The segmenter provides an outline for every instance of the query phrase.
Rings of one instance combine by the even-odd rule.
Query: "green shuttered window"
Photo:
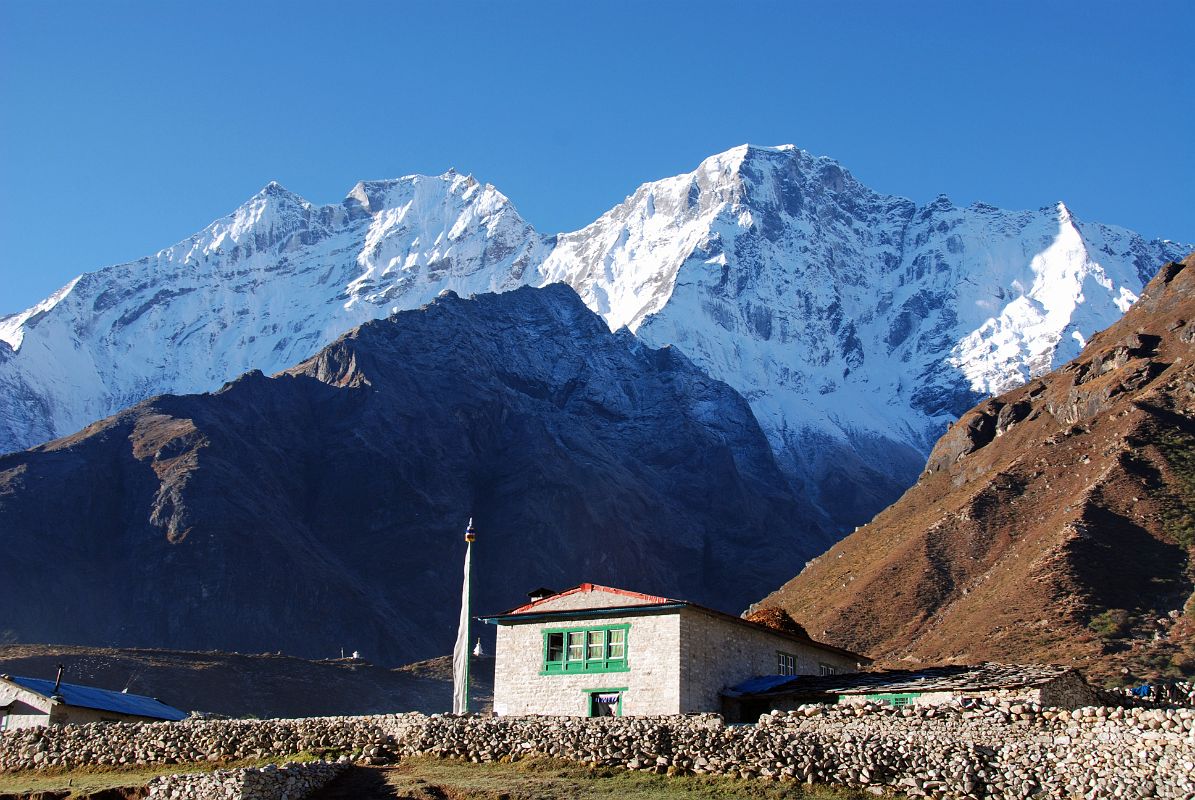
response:
[[[630,624],[583,628],[549,629],[544,631],[542,674],[564,674],[618,672],[628,671],[627,657],[628,637]]]

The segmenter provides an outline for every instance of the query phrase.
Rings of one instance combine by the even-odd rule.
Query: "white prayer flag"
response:
[[[453,654],[453,713],[468,713],[468,703],[469,658],[470,654],[469,642],[471,546],[474,535],[471,518],[466,533],[466,552],[465,556],[461,608],[457,638]]]

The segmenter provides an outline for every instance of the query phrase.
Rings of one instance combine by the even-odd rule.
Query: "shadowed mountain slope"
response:
[[[566,286],[461,299],[450,293],[422,309],[364,324],[302,364],[273,378],[251,372],[214,394],[158,397],[45,446],[0,458],[0,540],[7,562],[0,617],[12,640],[330,655],[345,646],[392,665],[449,651],[458,617],[464,523],[473,516],[480,530],[474,565],[476,611],[509,608],[532,586],[566,586],[589,580],[644,589],[735,610],[779,582],[830,542],[790,491],[746,402],[728,386],[705,375],[675,349],[652,350],[627,333],[615,334]]]

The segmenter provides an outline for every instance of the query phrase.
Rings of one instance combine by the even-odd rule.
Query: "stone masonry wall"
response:
[[[726,726],[717,715],[612,718],[436,716],[408,715],[253,721],[190,721],[175,723],[61,726],[0,734],[0,771],[44,767],[234,759],[267,756],[282,757],[304,750],[343,760],[384,763],[419,754],[467,758],[480,763],[539,755],[662,773],[701,773],[840,784],[881,791],[889,788],[915,797],[1020,800],[1033,796],[1055,798],[1191,798],[1195,793],[1195,710],[1091,707],[1070,711],[1009,702],[971,707],[808,706],[763,716],[758,725]]]
[[[147,800],[300,800],[321,788],[338,775],[346,765],[320,762],[286,764],[282,766],[268,765],[262,768],[246,768],[164,776],[154,779],[148,786]]]
[[[497,714],[542,714],[588,716],[587,692],[602,689],[623,689],[623,715],[675,714],[680,708],[680,684],[675,662],[679,648],[680,624],[678,613],[638,616],[599,618],[572,623],[561,622],[506,624],[498,626],[495,669],[494,709]],[[543,630],[567,627],[595,627],[628,623],[630,627],[627,634],[627,659],[631,669],[623,672],[540,675],[543,659]]]
[[[684,608],[680,614],[680,684],[681,688],[680,705],[667,710],[689,713],[721,709],[721,690],[755,676],[776,674],[777,670],[777,652],[781,651],[795,655],[795,674],[819,675],[821,664],[827,664],[842,672],[856,672],[858,665],[855,660],[814,646],[796,641],[691,608]]]

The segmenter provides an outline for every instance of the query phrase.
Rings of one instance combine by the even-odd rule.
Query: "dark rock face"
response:
[[[462,299],[450,294],[420,310],[365,324],[296,368],[272,378],[251,372],[212,395],[160,396],[41,448],[0,457],[0,535],[8,578],[0,600],[0,628],[19,641],[285,652],[316,657],[356,648],[377,662],[396,663],[446,652],[455,634],[465,521],[473,516],[480,532],[474,555],[475,609],[479,614],[516,605],[530,586],[606,582],[736,610],[772,588],[830,542],[805,505],[794,499],[746,402],[729,387],[706,376],[674,349],[652,350],[626,334],[614,334],[565,286]]]

